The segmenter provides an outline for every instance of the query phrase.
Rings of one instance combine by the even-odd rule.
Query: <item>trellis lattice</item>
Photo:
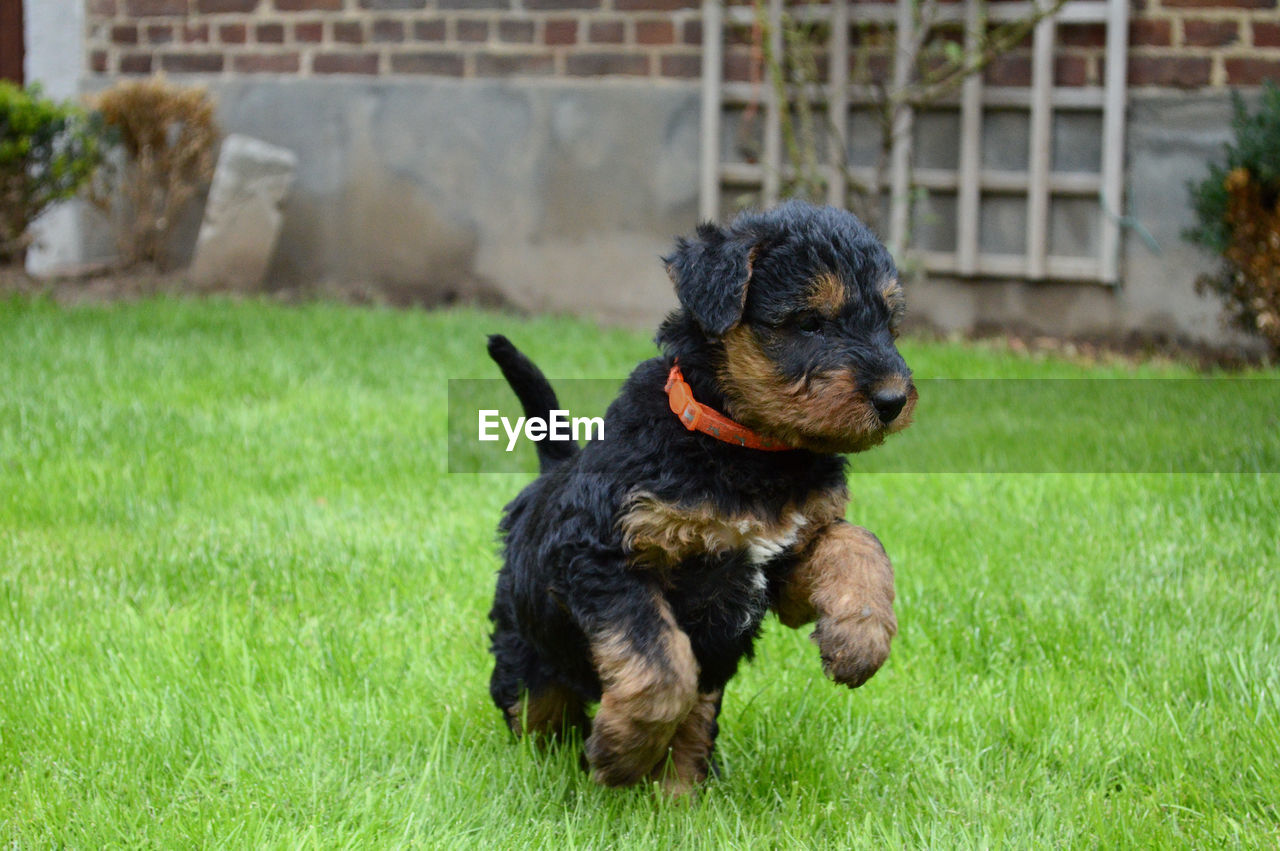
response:
[[[945,229],[946,244],[912,248],[929,271],[963,276],[1090,281],[1113,284],[1118,282],[1124,158],[1128,0],[1068,0],[1054,14],[1040,18],[1032,33],[1030,87],[987,86],[980,73],[969,76],[945,107],[958,112],[958,153],[953,167],[911,166],[915,111],[903,109],[894,128],[888,174],[887,241],[897,250],[909,239],[914,188],[954,196],[953,225]],[[719,218],[726,186],[752,188],[764,206],[778,201],[790,165],[784,161],[781,100],[773,86],[724,80],[725,35],[729,26],[751,26],[756,8],[703,0],[702,122],[700,212],[704,218]],[[895,87],[903,86],[913,72],[902,48],[913,36],[914,18],[909,0],[899,2],[835,3],[797,6],[786,13],[829,24],[827,81],[786,96],[811,98],[832,117],[833,137],[821,172],[829,204],[848,206],[849,178],[870,184],[872,168],[851,163],[847,146],[857,141],[858,121],[848,121],[860,105],[870,104],[874,93],[849,81],[850,23],[868,22],[892,27],[898,48],[892,74]],[[1104,24],[1105,52],[1101,86],[1054,86],[1054,60],[1058,29],[1063,24]],[[1026,18],[1036,11],[1033,2],[965,1],[940,5],[935,23],[964,27],[966,47],[974,47],[980,25]],[[1055,164],[1054,116],[1068,114],[1100,117],[1099,155],[1092,168]],[[1005,167],[984,156],[984,124],[992,109],[1026,113],[1025,167]],[[758,102],[762,112],[762,143],[758,162],[734,162],[721,150],[727,110]],[[1088,238],[1082,248],[1069,252],[1054,252],[1050,233],[1051,205],[1067,200],[1086,200]],[[1011,251],[1007,232],[999,248],[984,245],[981,227],[986,197],[1019,200],[1018,224],[1026,232]],[[765,33],[773,56],[781,55],[784,0],[767,0]]]

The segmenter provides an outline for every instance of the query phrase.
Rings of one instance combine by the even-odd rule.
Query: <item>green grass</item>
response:
[[[483,333],[505,330],[554,376],[617,377],[652,350],[647,334],[599,330],[586,323],[466,312],[432,313],[169,300],[68,308],[22,298],[0,304],[0,844],[13,847],[655,847],[1275,847],[1280,829],[1280,475],[1118,475],[857,474],[849,517],[878,533],[897,565],[901,632],[886,668],[854,693],[826,683],[807,637],[769,622],[756,659],[729,685],[719,747],[726,774],[694,800],[673,804],[648,789],[609,791],[590,785],[570,748],[544,752],[509,739],[487,697],[486,613],[496,564],[493,524],[524,476],[444,474],[446,379],[497,375],[483,356]],[[907,341],[904,353],[920,377],[1181,376],[1180,367],[1087,366],[984,347]],[[1032,458],[1042,447],[1012,439],[1001,451]],[[925,399],[915,429],[929,428]]]

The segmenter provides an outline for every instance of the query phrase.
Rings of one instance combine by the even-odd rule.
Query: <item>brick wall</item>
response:
[[[336,74],[474,77],[535,76],[593,77],[602,76],[696,78],[699,74],[701,28],[698,0],[89,0],[88,70],[96,74],[195,73],[233,75],[274,74],[317,76]]]
[[[1128,80],[1130,88],[1209,89],[1259,85],[1265,79],[1280,81],[1280,15],[1276,0],[1136,0],[1132,8],[1129,41]],[[1101,25],[1067,25],[1060,29],[1060,48],[1055,62],[1058,85],[1098,84],[1102,82],[1105,32]],[[1023,74],[1023,60],[1029,77],[1029,59],[1020,59],[1014,68],[1005,69],[1016,76]]]
[[[1280,11],[1275,0],[1137,0],[1138,6],[1131,29],[1129,69],[1130,86],[1160,86],[1180,88],[1215,88],[1258,85],[1265,79],[1280,81]]]
[[[87,0],[89,17],[88,61],[91,73],[102,74],[192,73],[232,75],[278,74],[315,76],[331,74],[476,77],[588,77],[609,76],[694,79],[700,74],[700,0]],[[1130,37],[1129,77],[1132,88],[1215,89],[1256,85],[1267,78],[1280,80],[1280,11],[1275,0],[1135,0]],[[1063,25],[1055,68],[1058,86],[1093,85],[1102,82],[1104,31],[1100,25]],[[988,83],[1024,86],[1030,79],[1030,45],[1000,58],[987,69]],[[743,35],[731,36],[725,69],[729,79],[748,79],[755,56]],[[888,69],[887,55],[877,64]]]

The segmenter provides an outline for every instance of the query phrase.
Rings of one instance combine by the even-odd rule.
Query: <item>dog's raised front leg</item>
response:
[[[628,601],[627,611],[608,619],[599,628],[589,631],[593,660],[602,683],[602,697],[585,749],[594,780],[609,786],[626,786],[641,780],[665,760],[675,735],[697,701],[698,666],[687,635],[679,628],[665,599],[654,595]]]
[[[775,607],[781,621],[792,629],[817,620],[816,628],[811,637],[819,647],[825,673],[837,682],[855,689],[871,677],[885,661],[898,626],[893,609],[894,591],[892,566],[879,540],[869,531],[840,520],[825,527],[799,555],[796,564],[784,580]]]

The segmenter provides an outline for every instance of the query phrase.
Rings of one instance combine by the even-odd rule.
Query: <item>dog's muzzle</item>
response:
[[[872,403],[881,422],[886,425],[892,422],[901,412],[907,401],[907,393],[896,388],[885,388],[874,393],[871,398]]]

